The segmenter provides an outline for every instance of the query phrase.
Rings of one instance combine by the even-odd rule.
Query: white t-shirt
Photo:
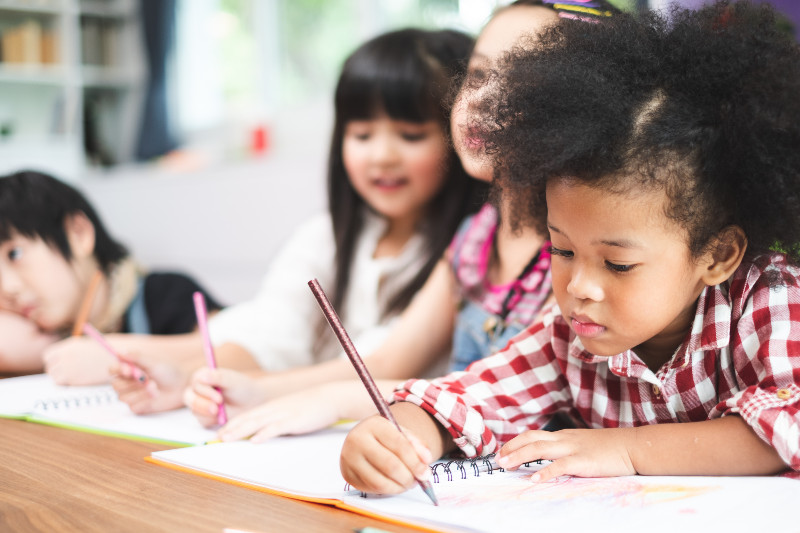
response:
[[[330,335],[328,343],[317,353],[312,353],[317,324],[322,317],[321,311],[308,285],[309,280],[316,278],[329,296],[333,290],[335,247],[330,216],[325,212],[310,219],[297,230],[271,263],[256,297],[252,300],[229,307],[209,320],[209,330],[213,345],[235,343],[248,350],[265,370],[278,371],[328,360],[344,353],[335,336]],[[361,356],[367,356],[381,345],[398,314],[380,320],[380,313],[387,301],[421,269],[425,262],[423,237],[418,234],[411,237],[398,257],[373,258],[377,243],[386,230],[386,221],[369,211],[365,216],[364,228],[356,243],[349,286],[341,308],[336,310]]]

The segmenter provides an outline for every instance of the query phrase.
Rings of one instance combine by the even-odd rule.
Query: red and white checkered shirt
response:
[[[598,357],[587,352],[555,306],[538,322],[514,337],[503,351],[472,364],[465,372],[456,372],[434,381],[409,380],[395,392],[395,399],[413,402],[431,413],[450,431],[457,446],[469,457],[489,453],[527,429],[540,429],[559,411],[592,428],[631,427],[662,423],[701,421],[736,413],[795,470],[800,470],[800,269],[789,265],[781,254],[771,254],[741,266],[727,283],[705,289],[701,294],[692,328],[674,356],[654,373],[630,350],[611,357]]]

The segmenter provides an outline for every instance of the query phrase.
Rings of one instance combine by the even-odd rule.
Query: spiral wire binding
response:
[[[459,475],[460,479],[467,479],[469,470],[472,470],[473,477],[479,477],[482,471],[491,476],[494,471],[505,471],[503,468],[498,466],[493,460],[497,453],[493,453],[486,455],[473,458],[462,458],[440,461],[430,465],[432,473],[433,483],[440,483],[440,473],[446,476],[447,481],[454,481],[454,469]],[[542,464],[542,460],[536,460],[523,463],[522,466],[528,467],[533,464]],[[345,492],[352,490],[351,485],[346,482],[344,488]],[[364,498],[368,498],[368,493],[359,490],[360,497]]]
[[[34,410],[46,412],[64,409],[71,409],[96,406],[113,403],[119,398],[113,390],[105,390],[98,393],[79,396],[67,396],[48,398],[37,400],[34,406]]]

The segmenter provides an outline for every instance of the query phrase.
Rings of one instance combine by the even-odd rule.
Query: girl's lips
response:
[[[466,137],[463,142],[464,146],[469,150],[474,151],[479,150],[484,147],[484,141],[479,137]]]
[[[377,179],[373,181],[374,186],[382,190],[388,191],[392,191],[397,190],[401,188],[406,184],[406,180],[401,178],[399,179],[393,179],[384,178],[380,179]]]
[[[571,320],[571,325],[576,334],[581,337],[588,338],[593,338],[602,334],[606,329],[604,326],[591,322],[587,319],[582,318],[580,320],[573,317]]]
[[[470,150],[480,150],[485,146],[485,142],[483,138],[484,133],[479,128],[471,127],[463,128],[463,145]]]

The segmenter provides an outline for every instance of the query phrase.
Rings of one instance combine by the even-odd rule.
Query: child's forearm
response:
[[[634,468],[641,475],[769,475],[785,470],[787,466],[772,447],[762,441],[740,417],[736,415],[702,422],[654,425],[620,430],[628,433],[628,448]]]
[[[226,343],[214,348],[217,364],[220,367],[228,368],[241,371],[255,371],[260,370],[260,366],[253,356],[251,352],[239,345],[232,343]]]
[[[46,347],[58,340],[58,336],[41,332],[35,324],[21,316],[8,311],[0,310],[0,361],[0,373],[26,373],[43,371],[43,352]]]
[[[335,359],[312,365],[287,370],[279,372],[264,372],[259,379],[268,400],[274,398],[300,390],[336,381],[360,381],[349,359],[341,357]],[[395,378],[400,379],[409,376],[396,376],[386,370],[380,358],[369,357],[364,360],[374,378],[379,380],[384,379],[391,380]]]

